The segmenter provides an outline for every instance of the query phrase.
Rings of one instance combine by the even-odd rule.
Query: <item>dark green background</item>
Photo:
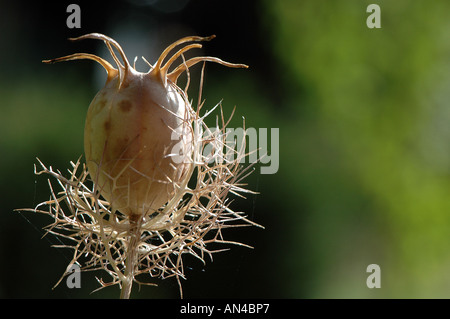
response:
[[[52,290],[70,259],[70,252],[49,247],[59,241],[50,235],[42,239],[42,229],[51,219],[31,213],[17,214],[12,209],[35,206],[49,197],[47,178],[33,175],[35,157],[63,171],[83,153],[84,118],[88,105],[106,77],[100,66],[90,60],[45,66],[40,60],[80,52],[96,53],[106,58],[108,54],[100,41],[68,42],[67,38],[91,32],[102,32],[121,42],[131,62],[136,54],[153,62],[164,47],[182,36],[217,34],[217,39],[204,44],[203,53],[251,66],[248,70],[238,70],[207,64],[204,91],[207,106],[211,107],[222,99],[226,115],[237,105],[234,125],[239,126],[244,116],[247,127],[280,129],[280,166],[277,175],[259,175],[259,169],[248,179],[249,187],[261,193],[235,202],[234,209],[246,211],[253,220],[264,225],[267,229],[243,228],[228,232],[229,239],[242,241],[256,248],[231,247],[230,251],[218,254],[204,266],[192,258],[186,258],[187,278],[183,283],[185,297],[291,298],[450,298],[450,36],[450,1],[382,1],[341,0],[337,1],[298,0],[260,1],[129,0],[98,3],[80,0],[82,29],[67,29],[66,24],[68,0],[55,3],[1,1],[0,6],[0,231],[0,298],[116,298],[119,294],[117,286],[89,295],[97,286],[94,276],[107,278],[102,272],[82,274],[82,289],[68,289],[64,283]],[[156,280],[160,287],[145,287],[132,293],[135,298],[179,298],[176,280]],[[366,28],[367,7],[371,2],[381,6],[381,29]],[[381,289],[368,289],[366,266],[375,263],[381,266]],[[196,99],[199,68],[192,70],[192,97]]]

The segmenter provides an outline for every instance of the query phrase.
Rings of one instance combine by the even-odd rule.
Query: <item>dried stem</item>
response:
[[[132,225],[130,231],[130,238],[129,243],[127,249],[127,254],[125,266],[125,270],[124,277],[121,283],[121,290],[120,299],[129,299],[135,275],[135,270],[137,267],[138,247],[140,235],[140,223],[136,222],[136,219],[130,219],[130,224]],[[135,215],[129,216],[134,217]]]

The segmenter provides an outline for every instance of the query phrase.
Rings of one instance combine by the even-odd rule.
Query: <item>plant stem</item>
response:
[[[122,285],[120,297],[122,299],[129,299],[131,292],[134,279],[135,270],[137,265],[137,258],[138,256],[137,251],[140,235],[140,223],[137,223],[136,219],[132,218],[133,214],[130,218],[130,238],[128,247],[127,247],[124,278],[122,281]]]

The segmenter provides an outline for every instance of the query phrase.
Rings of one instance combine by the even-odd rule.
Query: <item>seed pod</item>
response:
[[[193,48],[200,48],[200,44],[187,45],[178,51],[163,65],[164,60],[176,46],[188,42],[209,40],[215,37],[199,37],[193,36],[180,39],[165,49],[155,64],[147,73],[138,72],[130,65],[120,45],[114,40],[102,34],[92,33],[70,40],[97,39],[104,41],[117,65],[117,69],[104,59],[88,53],[79,53],[51,60],[43,61],[49,63],[81,59],[91,59],[101,64],[107,71],[107,78],[105,87],[99,91],[91,103],[87,114],[85,126],[84,148],[88,169],[98,191],[111,204],[113,208],[128,216],[140,216],[156,212],[161,208],[173,197],[181,183],[185,183],[190,177],[191,173],[193,144],[192,131],[193,110],[184,91],[176,85],[177,78],[191,66],[201,61],[212,61],[231,67],[247,67],[241,64],[232,64],[213,57],[196,57],[185,61],[169,73],[169,69],[173,62],[185,52]],[[182,145],[178,154],[171,153],[174,145]],[[122,62],[115,53],[113,47],[118,51]],[[174,154],[178,160],[173,160]]]

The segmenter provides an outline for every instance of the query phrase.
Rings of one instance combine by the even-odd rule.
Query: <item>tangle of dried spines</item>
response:
[[[226,142],[226,126],[219,131],[209,134],[196,134],[197,145],[195,166],[195,185],[191,187],[178,185],[178,202],[162,207],[165,213],[141,218],[136,245],[136,264],[134,268],[133,281],[139,284],[145,284],[137,280],[136,276],[143,274],[163,278],[176,277],[182,295],[180,278],[185,278],[182,256],[189,253],[204,263],[206,255],[212,258],[213,253],[224,250],[209,250],[208,245],[213,243],[232,244],[250,246],[225,239],[222,232],[224,228],[258,225],[247,219],[243,213],[233,211],[230,207],[229,192],[242,197],[241,193],[254,193],[245,189],[242,181],[251,171],[251,166],[243,167],[240,163],[245,156],[245,136],[240,150],[232,149]],[[61,190],[56,193],[50,180],[51,199],[38,205],[33,211],[50,215],[54,221],[45,228],[47,232],[69,240],[73,244],[56,245],[75,250],[68,268],[75,263],[82,265],[81,270],[105,270],[112,278],[108,281],[99,278],[100,288],[112,285],[122,285],[127,267],[125,262],[129,259],[130,231],[134,226],[127,216],[112,210],[111,203],[102,199],[96,185],[88,180],[88,170],[79,160],[75,163],[71,162],[70,178],[65,178],[61,172],[48,168],[40,160],[41,169],[36,174],[49,174],[57,181]],[[216,145],[214,162],[205,154],[204,149],[208,145]],[[202,117],[196,117],[197,127],[206,127]],[[41,208],[47,206],[46,211]]]

